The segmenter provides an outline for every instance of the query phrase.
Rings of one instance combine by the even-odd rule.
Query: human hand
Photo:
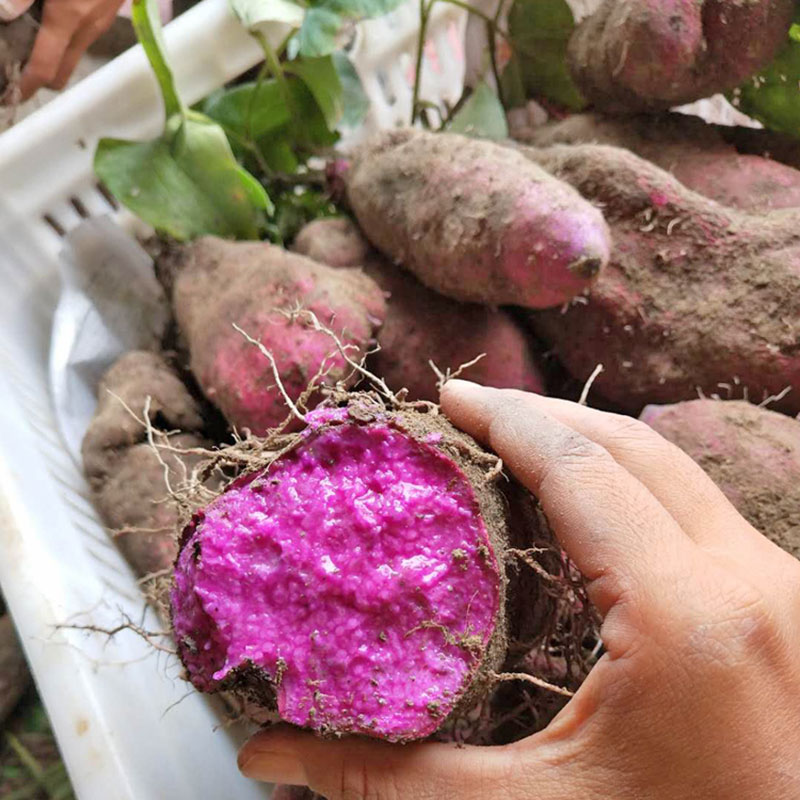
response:
[[[54,89],[63,89],[85,51],[112,25],[123,0],[46,0],[43,9],[42,23],[21,80],[20,90],[22,99],[27,99],[44,86]],[[0,0],[0,21],[11,21],[25,12],[32,4],[32,0]]]
[[[484,748],[425,743],[400,747],[353,737],[327,742],[309,733],[279,727],[260,732],[243,747],[238,760],[243,773],[256,779],[310,786],[331,800],[432,800],[442,798],[509,800],[625,799],[784,800],[800,796],[800,563],[774,545],[745,521],[694,461],[640,422],[554,399],[507,390],[485,389],[463,381],[449,381],[442,392],[442,408],[455,424],[495,451],[517,478],[538,496],[560,542],[588,580],[589,595],[603,617],[602,635],[606,651],[573,699],[546,730],[511,746]]]

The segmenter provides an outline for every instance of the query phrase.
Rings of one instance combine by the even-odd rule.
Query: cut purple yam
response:
[[[295,447],[263,470],[240,479],[201,512],[184,534],[172,595],[173,624],[182,660],[194,685],[203,692],[246,685],[249,695],[274,704],[282,720],[321,732],[361,733],[397,742],[420,738],[433,733],[469,693],[481,671],[496,665],[497,638],[503,639],[504,584],[494,542],[467,472],[441,447],[442,433],[412,434],[398,426],[389,414],[365,423],[348,418],[346,409],[312,413],[312,422]]]

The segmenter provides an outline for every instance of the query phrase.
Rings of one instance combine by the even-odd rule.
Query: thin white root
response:
[[[473,359],[459,366],[456,370],[452,371],[448,368],[444,373],[431,359],[427,362],[437,377],[437,388],[439,392],[447,381],[458,378],[463,372],[478,363],[487,356],[486,352],[477,356]]]
[[[762,402],[758,404],[758,408],[767,408],[771,404],[779,402],[789,394],[792,390],[792,386],[787,386],[782,391],[775,395],[771,395],[765,398]]]
[[[262,354],[269,360],[277,387],[291,412],[299,421],[305,423],[305,418],[291,399],[283,386],[274,356],[260,341],[253,338],[240,327],[236,323],[232,323],[233,328],[239,333],[251,344],[257,347]]]
[[[165,484],[169,497],[177,499],[177,496],[171,487],[169,466],[164,460],[155,443],[155,431],[150,420],[150,410],[152,398],[149,394],[146,399],[143,413],[145,422],[147,439],[150,446],[163,469]]]
[[[578,401],[578,404],[583,406],[587,405],[588,397],[590,391],[593,384],[597,378],[604,370],[603,364],[598,364],[585,383]]]
[[[497,682],[512,681],[522,681],[536,686],[539,688],[570,698],[574,696],[574,692],[567,689],[548,682],[542,679],[527,673],[497,673],[491,672],[490,677]]]
[[[290,317],[298,317],[304,320],[314,330],[324,334],[331,338],[341,356],[351,368],[371,382],[377,391],[394,405],[401,405],[398,397],[388,386],[384,380],[367,369],[363,362],[356,362],[350,355],[348,350],[359,350],[355,345],[345,345],[333,330],[323,325],[315,314],[311,311],[303,309],[298,309],[290,312],[280,312],[287,313]]]

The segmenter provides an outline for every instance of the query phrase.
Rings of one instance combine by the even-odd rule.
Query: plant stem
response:
[[[265,67],[276,80],[285,96],[285,100],[289,105],[290,97],[288,84],[284,70],[277,53],[270,44],[265,34],[260,31],[253,31],[253,35],[259,43],[264,53],[265,59]]]
[[[420,28],[418,36],[417,51],[417,55],[415,67],[415,75],[412,100],[411,121],[412,127],[416,122],[418,117],[423,61],[428,23],[433,6],[436,0],[420,0]]]
[[[503,109],[508,110],[505,101],[497,59],[496,36],[496,29],[494,23],[487,22],[486,25],[489,50],[490,62],[495,82],[497,95]]]
[[[264,79],[270,74],[277,82],[290,116],[294,116],[294,109],[290,90],[284,69],[281,63],[279,53],[283,52],[291,36],[286,37],[276,52],[263,32],[255,30],[250,33],[258,42],[266,58],[258,76],[256,88],[251,97],[248,106],[246,127],[245,129],[248,139],[246,146],[254,156],[265,175],[269,175],[271,171],[265,161],[257,142],[253,139],[251,131],[251,122],[257,96]]]
[[[164,104],[167,119],[176,114],[184,112],[184,107],[178,95],[173,75],[164,51],[160,15],[157,3],[153,0],[134,0],[132,7],[132,22],[138,39],[149,61],[160,88]]]

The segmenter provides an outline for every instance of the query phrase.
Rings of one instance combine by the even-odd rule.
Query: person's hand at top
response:
[[[29,59],[22,74],[20,89],[22,99],[27,99],[41,88],[62,89],[85,52],[112,24],[124,0],[44,0],[42,22]],[[23,14],[33,4],[31,0],[0,0],[0,21],[9,22]]]
[[[800,795],[800,564],[751,527],[690,458],[639,421],[552,399],[451,380],[442,391],[442,408],[455,424],[495,451],[517,478],[537,495],[562,545],[586,577],[591,598],[602,615],[605,652],[578,692],[546,730],[511,746],[488,748],[426,743],[400,747],[353,737],[329,742],[305,732],[280,727],[259,732],[240,751],[239,764],[244,774],[257,779],[310,787],[331,800],[486,800],[634,800],[731,800],[789,800]]]

